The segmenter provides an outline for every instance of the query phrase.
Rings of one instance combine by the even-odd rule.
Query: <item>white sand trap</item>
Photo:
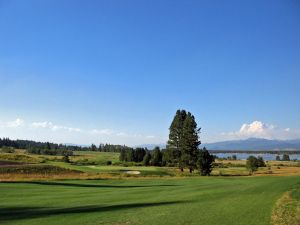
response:
[[[141,172],[139,171],[124,171],[126,174],[137,175],[141,174]]]
[[[92,168],[96,168],[96,166],[87,166],[85,167]]]

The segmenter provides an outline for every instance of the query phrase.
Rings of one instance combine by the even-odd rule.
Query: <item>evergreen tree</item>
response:
[[[162,155],[159,147],[155,147],[153,151],[152,150],[151,163],[153,166],[161,166],[162,160]]]
[[[144,166],[149,166],[150,164],[151,158],[151,154],[147,151],[144,157],[143,162]]]
[[[128,162],[133,162],[134,160],[134,150],[132,149],[128,149],[126,152],[126,154],[125,161]]]
[[[121,150],[119,157],[119,159],[122,163],[122,161],[126,161],[126,150]]]
[[[281,159],[279,155],[276,156],[276,161],[281,161]]]
[[[201,143],[199,140],[199,135],[200,129],[197,128],[197,124],[193,115],[189,112],[188,113],[185,120],[184,120],[182,132],[182,137],[180,142],[179,145],[181,152],[181,156],[179,161],[179,165],[182,171],[185,166],[189,168],[191,174],[196,166],[198,150],[198,148]]]
[[[257,159],[258,163],[258,167],[266,167],[266,165],[262,157],[259,156]]]
[[[175,115],[173,120],[169,129],[169,139],[167,145],[167,147],[169,155],[169,160],[175,163],[178,163],[181,156],[181,151],[180,147],[182,140],[183,125],[186,118],[187,114],[185,110],[177,110],[176,115]]]
[[[203,150],[200,150],[198,154],[198,158],[197,163],[198,169],[201,176],[205,176],[210,175],[210,174],[212,170],[212,165],[214,161],[214,156],[209,153],[206,149],[207,148],[203,148]]]
[[[91,147],[91,151],[97,151],[97,148],[95,144],[92,144]]]
[[[172,159],[172,153],[170,149],[166,149],[162,150],[162,166],[168,166],[173,164]]]
[[[285,153],[282,158],[282,161],[290,161],[290,158],[288,154],[286,153]]]
[[[138,162],[142,162],[144,158],[144,157],[146,154],[146,150],[143,148],[136,148],[135,151],[135,160],[133,161]]]

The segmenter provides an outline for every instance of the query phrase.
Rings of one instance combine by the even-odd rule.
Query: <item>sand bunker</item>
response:
[[[124,171],[126,174],[137,175],[141,174],[141,172],[139,171]]]

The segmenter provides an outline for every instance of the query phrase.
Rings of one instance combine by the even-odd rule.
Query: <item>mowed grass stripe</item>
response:
[[[0,183],[1,196],[0,201],[0,219],[3,224],[89,224],[204,224],[240,224],[260,225],[270,224],[272,211],[276,202],[284,192],[296,187],[300,181],[300,177],[237,177],[231,178],[205,177],[180,179],[132,180],[62,181],[55,181],[40,183]]]

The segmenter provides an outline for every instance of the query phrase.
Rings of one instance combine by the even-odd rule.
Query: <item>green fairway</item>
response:
[[[233,178],[203,177],[168,179],[145,179],[81,181],[53,181],[0,183],[0,224],[28,224],[32,225],[75,224],[156,224],[201,224],[205,225],[222,224],[235,225],[249,224],[257,225],[270,224],[272,211],[277,200],[288,190],[300,188],[300,177],[239,177]]]

